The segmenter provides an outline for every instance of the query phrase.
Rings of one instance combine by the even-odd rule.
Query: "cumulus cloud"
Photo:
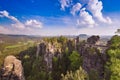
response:
[[[32,20],[33,19],[29,20],[28,20],[24,23],[23,23],[20,21],[15,17],[10,15],[9,12],[8,12],[4,10],[5,11],[0,11],[0,17],[5,17],[12,20],[13,21],[15,22],[11,24],[12,27],[19,30],[29,29],[32,28],[32,29],[37,28],[42,28],[42,22],[38,21],[34,19]]]
[[[79,25],[91,27],[94,27],[96,24],[92,17],[89,13],[85,11],[85,9],[84,7],[81,11],[80,9],[80,15],[79,13],[80,18],[77,20],[77,24],[79,27]]]
[[[65,10],[66,7],[69,7],[72,1],[73,0],[59,0],[61,5],[61,10]]]
[[[112,23],[111,19],[109,17],[105,18],[103,17],[102,10],[103,8],[102,1],[94,0],[89,0],[87,9],[92,13],[95,18],[96,18],[101,22],[108,23]]]
[[[70,12],[73,16],[77,16],[77,25],[81,26],[85,26],[94,27],[102,23],[107,24],[111,24],[112,22],[111,18],[107,16],[108,17],[104,17],[103,12],[102,14],[103,5],[101,0],[80,0],[75,4],[73,3],[69,4],[66,2],[70,0],[61,0],[60,1],[61,5],[62,5],[64,10],[65,10],[65,7],[69,8],[71,11]],[[67,7],[69,6],[71,6],[71,7]],[[63,4],[64,2],[64,6],[63,5]],[[63,3],[62,1],[64,1]],[[78,18],[79,16],[79,20]]]
[[[25,28],[24,24],[19,21],[16,17],[10,15],[9,12],[8,12],[4,10],[5,11],[0,11],[0,15],[1,17],[5,17],[9,19],[10,19],[16,23],[10,25],[12,26],[12,27],[20,29],[24,29]]]
[[[77,13],[75,12],[79,12],[81,7],[83,6],[79,3],[77,3],[72,7],[71,12],[71,14],[74,15]]]
[[[42,23],[38,21],[33,19],[34,20],[27,20],[25,23],[25,25],[31,27],[42,28]]]

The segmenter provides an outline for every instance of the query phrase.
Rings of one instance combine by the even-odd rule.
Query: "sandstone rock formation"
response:
[[[92,72],[92,70],[97,72],[99,73],[97,73],[99,78],[102,79],[104,74],[104,66],[106,59],[105,51],[107,48],[107,46],[103,46],[102,44],[97,45],[95,44],[99,41],[100,37],[98,36],[93,36],[89,38],[88,38],[86,43],[82,44],[79,48],[79,52],[83,59],[83,66],[82,64],[83,69],[86,69],[84,70],[88,72],[88,73]],[[103,51],[100,50],[101,48],[102,50]]]
[[[45,43],[41,43],[37,45],[36,57],[44,55],[46,52],[46,44]]]
[[[0,76],[1,76],[0,80],[25,80],[24,76],[23,72],[24,74],[23,69],[20,59],[19,61],[16,57],[15,57],[11,55],[9,56],[7,56],[4,61],[3,68],[2,67],[1,72]]]
[[[41,43],[37,45],[36,57],[43,56],[45,63],[46,61],[47,70],[50,71],[51,71],[52,67],[52,60],[54,56],[59,57],[60,57],[61,49],[59,46],[61,45],[59,43],[55,43],[53,44],[45,42],[41,42]]]
[[[99,36],[92,36],[88,38],[87,41],[89,44],[96,44],[97,40],[98,42],[100,38]]]

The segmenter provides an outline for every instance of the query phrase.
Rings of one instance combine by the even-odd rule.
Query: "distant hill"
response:
[[[42,38],[40,37],[33,36],[25,35],[20,35],[6,34],[0,34],[0,41],[9,42],[11,43],[12,42],[24,41],[33,40],[40,40]]]
[[[88,35],[86,34],[79,34],[79,37],[84,38],[88,37]]]
[[[86,34],[79,34],[78,37],[82,40],[86,40],[89,36]]]

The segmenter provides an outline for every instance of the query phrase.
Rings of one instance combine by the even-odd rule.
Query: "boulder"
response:
[[[0,80],[25,80],[24,75],[23,68],[20,60],[18,60],[15,56],[9,55],[11,56],[7,56],[4,60],[3,68],[1,70],[1,75],[0,73],[1,79]]]

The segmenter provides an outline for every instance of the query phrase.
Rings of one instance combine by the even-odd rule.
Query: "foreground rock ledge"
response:
[[[5,58],[3,66],[1,70],[0,71],[0,80],[25,80],[24,76],[23,72],[24,74],[23,69],[20,59],[19,61],[15,56],[9,55],[11,56],[8,56]]]

